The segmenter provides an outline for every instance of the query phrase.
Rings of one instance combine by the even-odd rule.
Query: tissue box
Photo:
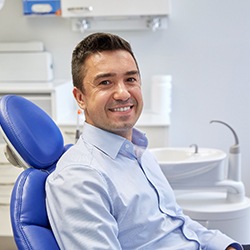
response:
[[[23,0],[23,14],[26,15],[61,15],[61,5],[60,0]]]

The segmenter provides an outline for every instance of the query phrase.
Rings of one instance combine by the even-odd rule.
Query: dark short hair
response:
[[[139,70],[137,62],[130,45],[127,41],[120,37],[116,35],[108,33],[93,33],[81,41],[75,48],[72,54],[71,69],[73,83],[75,87],[83,91],[84,91],[83,80],[85,75],[84,74],[85,70],[84,65],[87,58],[92,54],[104,51],[124,50],[129,52],[134,59],[138,70]]]

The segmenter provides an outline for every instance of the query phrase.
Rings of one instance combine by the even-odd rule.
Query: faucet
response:
[[[240,151],[239,140],[237,135],[233,128],[226,123],[222,121],[217,120],[213,120],[209,123],[217,122],[215,123],[220,123],[224,125],[230,129],[234,136],[235,144],[231,146],[229,151],[228,168],[228,179],[217,183],[216,187],[223,187],[227,188],[227,200],[230,202],[239,202],[243,200],[245,195],[245,188],[243,183],[241,180],[241,155]]]
[[[196,144],[192,144],[188,147],[194,147],[195,149],[194,153],[197,154],[198,154],[198,145]]]
[[[214,122],[223,124],[224,125],[230,129],[234,136],[235,144],[230,147],[229,154],[228,173],[228,179],[229,179],[237,181],[241,181],[241,155],[240,151],[239,140],[237,135],[233,128],[226,123],[222,121],[218,120],[213,120],[209,122],[211,123],[215,123]]]

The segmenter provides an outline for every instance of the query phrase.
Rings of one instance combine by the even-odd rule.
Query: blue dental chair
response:
[[[63,138],[59,129],[52,119],[41,109],[33,103],[21,96],[7,95],[0,98],[0,129],[6,144],[5,154],[8,159],[13,165],[21,167],[25,169],[16,180],[12,193],[10,205],[11,222],[16,245],[19,250],[55,250],[59,249],[50,226],[47,215],[45,201],[45,182],[47,177],[54,169],[57,162],[61,156],[71,145],[64,146]]]

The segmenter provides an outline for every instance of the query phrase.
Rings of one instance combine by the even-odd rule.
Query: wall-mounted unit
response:
[[[169,0],[148,0],[150,1],[140,0],[129,1],[121,0],[61,0],[61,13],[63,17],[72,19],[72,26],[73,30],[83,32],[88,29],[93,30],[124,30],[147,29],[153,30],[166,28],[167,24],[167,18],[170,11]]]
[[[55,15],[60,16],[61,14],[60,0],[23,0],[23,14],[26,15],[34,16],[37,15]]]

